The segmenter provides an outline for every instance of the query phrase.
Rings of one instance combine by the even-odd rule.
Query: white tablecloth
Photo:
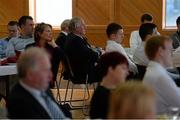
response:
[[[17,74],[17,69],[16,64],[12,64],[8,65],[0,66],[0,76],[13,75]]]

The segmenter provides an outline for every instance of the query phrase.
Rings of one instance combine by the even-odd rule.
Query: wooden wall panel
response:
[[[7,23],[11,20],[18,20],[20,16],[24,15],[28,15],[28,0],[0,0],[0,38],[6,35],[7,32],[6,27]]]
[[[123,42],[124,46],[129,46],[129,38],[131,31],[138,29],[140,24],[140,18],[142,14],[146,12],[151,13],[154,17],[154,23],[156,23],[158,27],[158,31],[162,34],[166,35],[170,34],[175,30],[162,30],[162,10],[163,0],[72,0],[73,2],[73,16],[78,16],[82,17],[85,21],[87,25],[87,34],[86,34],[90,42],[90,43],[94,44],[98,46],[104,47],[106,43],[107,38],[105,32],[107,24],[114,21],[122,25],[124,29],[125,34],[125,38]],[[0,38],[5,35],[6,35],[6,24],[7,24],[9,20],[16,20],[22,15],[27,15],[28,13],[28,0],[0,0]],[[54,37],[56,37],[59,32],[59,30],[54,30]]]
[[[162,0],[116,0],[115,9],[115,21],[123,25],[124,27],[125,34],[125,38],[124,42],[123,42],[125,46],[129,46],[129,40],[130,34],[133,30],[137,30],[138,29],[140,24],[141,24],[140,17],[141,19],[142,14],[147,13],[149,13],[153,15],[154,17],[154,23],[157,24],[159,33],[162,33]]]
[[[94,26],[95,25],[106,25],[109,21],[113,21],[114,17],[114,0],[75,0],[73,1],[74,7],[74,16],[79,16],[83,17],[87,24],[88,25]]]

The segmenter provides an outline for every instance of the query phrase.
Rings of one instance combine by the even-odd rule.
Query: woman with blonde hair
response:
[[[129,82],[122,84],[113,91],[110,97],[110,105],[108,114],[108,118],[115,119],[119,118],[120,119],[149,119],[154,118],[155,114],[155,108],[154,93],[151,89],[141,83],[135,82]]]

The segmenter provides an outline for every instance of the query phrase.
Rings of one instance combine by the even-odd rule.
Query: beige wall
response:
[[[87,36],[90,42],[93,44],[103,47],[105,46],[106,38],[105,30],[107,24],[114,21],[119,23],[123,25],[125,33],[125,38],[123,42],[124,46],[129,46],[129,37],[132,30],[134,30],[138,29],[140,22],[140,18],[142,14],[146,12],[151,13],[154,17],[154,22],[157,24],[159,32],[162,34],[166,34],[167,35],[172,33],[172,31],[162,30],[162,10],[163,0],[73,0],[73,16],[80,16],[85,19],[85,21],[87,25]],[[16,20],[22,15],[27,15],[28,13],[28,0],[0,0],[0,37],[5,36],[6,34],[6,24],[7,24],[9,20]],[[54,30],[54,37],[56,37],[59,31],[58,30]]]

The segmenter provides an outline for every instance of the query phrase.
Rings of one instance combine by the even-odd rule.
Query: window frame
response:
[[[167,8],[166,3],[167,5],[166,1],[168,0],[163,0],[162,3],[163,1],[162,12],[163,12],[162,15],[162,30],[172,31],[177,29],[177,26],[166,26],[167,19],[166,18],[166,10]]]

